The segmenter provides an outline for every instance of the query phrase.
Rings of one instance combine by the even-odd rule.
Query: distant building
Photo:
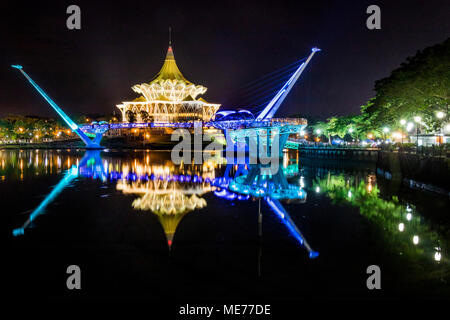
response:
[[[137,84],[132,87],[133,91],[141,95],[132,101],[123,102],[117,106],[121,113],[123,122],[156,122],[171,122],[194,121],[208,121],[214,119],[215,114],[221,105],[206,102],[203,98],[196,98],[200,95],[202,95],[208,90],[204,86],[194,84],[186,80],[178,68],[174,57],[173,48],[169,46],[163,66],[157,75],[148,83]]]
[[[412,143],[416,143],[416,140],[418,140],[418,145],[421,146],[427,146],[438,145],[448,143],[450,143],[450,137],[449,135],[437,134],[431,133],[433,134],[420,134],[417,136],[415,135],[411,135],[410,138]]]

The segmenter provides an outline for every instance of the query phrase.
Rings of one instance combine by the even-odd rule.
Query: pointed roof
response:
[[[146,97],[140,96],[132,100],[134,102],[145,102],[148,101],[144,98]]]
[[[183,100],[184,101],[195,101],[195,99],[190,95],[186,96]]]
[[[173,50],[171,46],[169,46],[164,63],[161,69],[154,79],[150,83],[158,82],[166,80],[174,80],[182,82],[186,84],[192,84],[187,80],[186,80],[177,66],[174,55]]]

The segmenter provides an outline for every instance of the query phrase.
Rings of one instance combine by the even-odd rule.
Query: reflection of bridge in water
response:
[[[226,137],[230,137],[227,142],[235,145],[240,143],[247,145],[253,142],[255,146],[266,148],[268,154],[272,154],[272,146],[276,148],[279,156],[284,148],[290,134],[299,133],[307,124],[305,119],[284,119],[274,118],[275,114],[310,61],[316,52],[321,50],[317,48],[313,48],[309,56],[292,74],[286,83],[282,86],[259,114],[255,115],[247,110],[236,111],[234,110],[225,110],[217,112],[214,120],[203,123],[202,127],[211,127],[223,130]],[[86,145],[86,149],[98,149],[102,148],[100,144],[103,134],[110,129],[131,128],[163,127],[178,128],[190,128],[194,127],[194,122],[182,122],[122,123],[118,124],[98,123],[90,125],[79,126],[71,119],[64,112],[28,75],[20,65],[12,65],[12,67],[18,69],[33,86],[44,98],[73,131],[77,134]]]
[[[311,248],[305,238],[279,200],[291,200],[306,201],[306,193],[301,186],[292,185],[288,183],[287,178],[298,175],[298,163],[285,166],[280,165],[274,169],[269,166],[265,167],[260,164],[253,164],[227,165],[224,176],[213,181],[213,184],[219,188],[215,193],[216,195],[232,201],[237,198],[240,200],[247,200],[251,196],[260,199],[264,199],[269,206],[277,215],[289,231],[292,236],[308,251],[310,258],[315,258],[320,254]],[[259,222],[261,225],[262,219],[261,212],[259,211]]]
[[[77,177],[85,177],[97,179],[104,181],[116,181],[116,188],[125,194],[135,194],[139,196],[132,203],[133,208],[138,210],[149,211],[157,215],[166,235],[168,244],[170,248],[177,227],[185,215],[192,211],[203,208],[207,205],[206,200],[201,196],[212,191],[218,197],[230,200],[248,200],[252,197],[263,198],[285,225],[291,234],[303,246],[307,249],[311,258],[316,257],[317,253],[312,250],[297,227],[281,204],[279,200],[290,199],[296,199],[300,201],[305,201],[306,193],[302,188],[289,184],[286,178],[298,175],[298,164],[280,166],[279,172],[272,173],[266,170],[263,174],[259,174],[262,166],[244,164],[236,166],[227,165],[224,177],[215,177],[215,169],[219,163],[208,162],[202,165],[186,165],[176,166],[171,163],[151,164],[148,154],[143,162],[134,161],[119,164],[103,159],[100,154],[101,150],[92,150],[85,153],[81,160],[72,160],[79,165],[74,165],[65,172],[62,179],[36,208],[32,212],[25,223],[19,228],[12,230],[15,236],[23,235],[26,229],[36,220],[38,216],[44,213],[47,206]],[[234,171],[234,177],[231,176]]]

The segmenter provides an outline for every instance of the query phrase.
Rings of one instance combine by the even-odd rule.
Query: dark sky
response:
[[[53,111],[17,71],[10,68],[10,64],[22,64],[31,77],[70,115],[90,113],[109,113],[116,109],[115,105],[138,96],[130,89],[132,85],[149,81],[160,70],[168,45],[168,25],[173,27],[174,51],[178,66],[189,81],[209,87],[204,99],[231,107],[236,106],[236,92],[251,81],[308,55],[312,46],[319,46],[323,51],[317,54],[278,112],[279,116],[298,113],[316,116],[321,118],[358,112],[359,106],[372,97],[374,81],[386,76],[407,57],[415,54],[417,50],[443,41],[450,36],[450,4],[449,0],[405,1],[401,0],[381,1],[326,1],[318,0],[285,2],[277,0],[268,2],[228,1],[142,1],[88,2],[72,0],[49,2],[2,1],[0,7],[0,115],[12,113],[54,116]],[[66,7],[74,3],[81,7],[82,30],[70,32],[66,27]],[[367,30],[366,25],[366,7],[374,3],[381,7],[381,30]]]

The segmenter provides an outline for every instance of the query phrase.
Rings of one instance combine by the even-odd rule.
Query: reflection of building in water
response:
[[[166,235],[169,246],[171,246],[176,229],[181,220],[187,213],[196,209],[200,209],[206,206],[206,200],[197,196],[196,194],[186,195],[179,191],[178,190],[168,189],[165,194],[148,192],[142,197],[134,200],[132,204],[133,208],[147,211],[151,211],[157,215]]]
[[[117,189],[126,194],[138,194],[140,197],[134,200],[132,204],[133,208],[140,210],[149,211],[157,215],[166,235],[169,247],[172,245],[173,237],[177,227],[181,220],[187,213],[196,209],[200,209],[206,207],[206,200],[200,196],[215,189],[210,183],[215,177],[215,163],[208,162],[202,165],[195,165],[176,166],[172,164],[162,165],[148,165],[140,166],[135,164],[131,169],[131,175],[136,174],[136,179],[120,179],[117,183]],[[130,174],[130,169],[124,165],[122,172],[126,178]]]

